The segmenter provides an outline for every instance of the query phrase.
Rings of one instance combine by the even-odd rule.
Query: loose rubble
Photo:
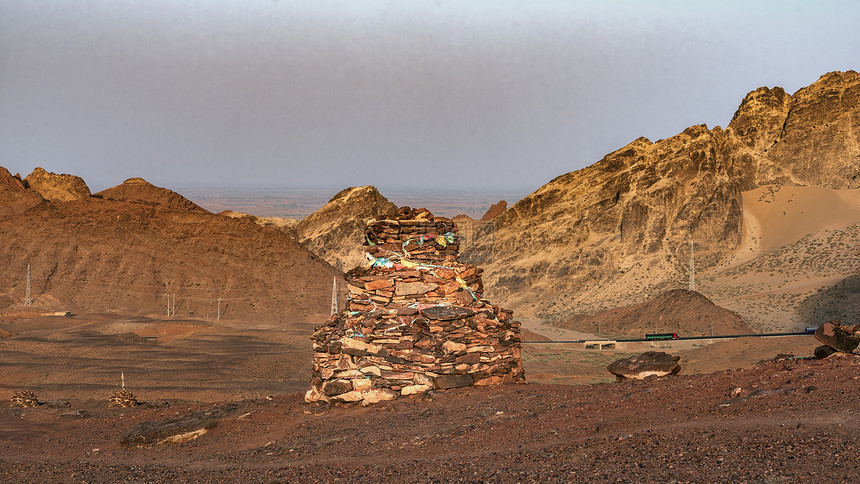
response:
[[[639,355],[615,361],[607,367],[608,371],[616,376],[619,381],[627,379],[635,379],[640,380],[652,376],[657,376],[676,375],[680,370],[680,366],[678,363],[680,356],[673,356],[663,352],[648,351]]]
[[[39,401],[35,394],[29,390],[24,389],[24,390],[15,391],[10,399],[10,407],[36,407],[40,405]]]
[[[459,244],[454,225],[449,219],[433,216],[428,210],[403,207],[383,220],[371,220],[365,232],[367,263],[348,272],[346,278],[350,294],[346,308],[317,330],[312,337],[314,350],[312,383],[305,396],[306,402],[371,404],[400,397],[473,385],[488,385],[524,380],[521,353],[520,324],[512,319],[512,312],[484,300],[480,268],[457,262]]]

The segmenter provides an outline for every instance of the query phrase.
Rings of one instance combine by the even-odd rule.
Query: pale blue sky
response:
[[[696,123],[725,126],[745,94],[760,86],[781,86],[791,93],[827,72],[860,68],[860,2],[796,1],[551,2],[487,1],[147,1],[90,0],[60,1],[0,1],[0,165],[26,176],[35,166],[81,176],[96,190],[139,175],[161,186],[218,185],[270,185],[338,188],[372,183],[384,190],[534,190],[555,176],[584,167],[641,135],[654,140],[669,137]]]

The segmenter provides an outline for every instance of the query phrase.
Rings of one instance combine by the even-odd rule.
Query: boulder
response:
[[[851,353],[858,349],[860,345],[860,325],[849,325],[843,326],[840,321],[830,321],[822,325],[815,331],[814,335],[816,339],[825,345],[830,347],[837,351]]]
[[[663,352],[648,351],[639,355],[616,361],[607,366],[608,371],[616,376],[619,380],[628,379],[643,379],[650,376],[664,376],[677,374],[680,370],[680,365],[677,363],[681,356],[673,356]]]
[[[122,436],[120,442],[123,446],[132,447],[151,445],[171,441],[171,437],[184,435],[193,433],[198,434],[215,426],[220,419],[236,412],[238,406],[234,404],[228,404],[201,411],[151,422],[143,422],[133,427]]]
[[[822,345],[815,348],[813,354],[816,359],[823,359],[828,357],[837,352],[837,350],[826,345]]]

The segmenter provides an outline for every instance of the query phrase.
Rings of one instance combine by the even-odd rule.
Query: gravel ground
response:
[[[304,404],[298,393],[264,399],[207,404],[172,401],[169,406],[142,406],[130,409],[109,409],[104,402],[71,402],[71,407],[25,409],[0,406],[0,480],[35,482],[193,482],[232,481],[287,482],[479,482],[848,482],[857,480],[860,420],[860,357],[836,356],[823,360],[780,358],[766,361],[753,368],[641,381],[570,386],[527,383],[497,387],[460,389],[366,407],[315,407]],[[134,426],[233,404],[207,432],[192,441],[126,448],[119,442]]]

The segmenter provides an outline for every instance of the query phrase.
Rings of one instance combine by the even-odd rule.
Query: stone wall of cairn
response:
[[[454,225],[450,220],[433,216],[427,211],[403,207],[383,220],[370,221],[365,233],[367,263],[346,273],[350,295],[345,309],[317,329],[312,337],[314,350],[312,383],[305,396],[306,401],[320,403],[355,403],[370,404],[405,396],[472,385],[487,385],[524,380],[521,353],[520,324],[512,319],[512,312],[484,301],[480,267],[456,262],[459,247]]]

